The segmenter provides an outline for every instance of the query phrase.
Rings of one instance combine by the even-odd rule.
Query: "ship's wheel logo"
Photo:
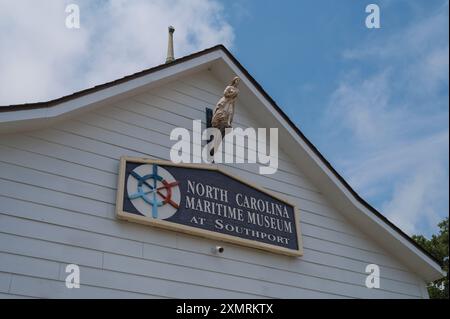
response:
[[[180,197],[179,182],[175,180],[173,176],[165,169],[160,166],[153,164],[143,164],[131,171],[127,180],[127,190],[128,198],[137,210],[144,216],[161,219],[166,219],[172,216],[179,209]]]

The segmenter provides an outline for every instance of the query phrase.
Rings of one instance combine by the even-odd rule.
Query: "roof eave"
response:
[[[314,158],[319,168],[325,172],[332,184],[345,193],[348,200],[358,209],[375,222],[383,224],[388,234],[395,237],[411,254],[423,262],[421,269],[418,269],[425,280],[434,280],[442,277],[443,273],[438,261],[431,255],[357,194],[352,188],[306,137],[240,63],[223,45],[218,45],[211,48],[177,59],[172,62],[139,72],[132,75],[63,97],[51,101],[27,104],[0,106],[0,132],[2,126],[7,129],[14,128],[16,123],[22,124],[34,120],[47,120],[59,117],[79,109],[110,102],[112,98],[119,96],[124,97],[128,92],[133,92],[142,87],[162,80],[182,72],[186,72],[200,66],[218,59],[222,59],[237,73],[241,73],[241,77],[245,77],[249,85],[253,86],[256,95],[266,106],[272,108],[274,116],[282,123],[287,123],[286,127],[295,141],[303,148],[308,149],[308,154]]]

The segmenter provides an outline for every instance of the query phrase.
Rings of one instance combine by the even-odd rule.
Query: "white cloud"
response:
[[[396,184],[392,197],[384,203],[382,209],[387,212],[390,219],[396,224],[400,225],[409,234],[419,233],[423,229],[435,228],[436,224],[442,220],[444,212],[438,210],[437,208],[445,209],[445,206],[435,205],[438,203],[448,199],[448,184],[445,188],[445,184],[449,179],[445,177],[446,167],[443,166],[444,163],[423,161],[422,165],[417,165],[414,167],[415,171],[413,174],[408,174],[406,179]],[[426,223],[419,226],[418,223]],[[448,143],[448,137],[446,142]]]
[[[223,7],[215,0],[157,0],[153,1],[139,0],[126,1],[122,0],[106,1],[59,1],[45,0],[37,2],[20,0],[14,1],[0,0],[0,88],[0,105],[42,101],[69,94],[82,89],[121,77],[164,62],[167,48],[167,25],[175,25],[175,56],[179,57],[221,43],[231,47],[234,35],[232,27],[223,18]],[[66,29],[65,24],[65,6],[70,3],[79,4],[81,29]]]
[[[333,140],[342,139],[343,143],[336,145],[337,166],[341,169],[353,187],[377,207],[391,220],[409,234],[424,232],[428,235],[436,229],[437,222],[448,214],[449,166],[448,75],[448,3],[428,17],[418,19],[387,37],[373,38],[369,45],[345,51],[343,57],[357,66],[345,75],[331,97],[324,124],[331,129],[328,136],[333,135]],[[371,73],[359,67],[361,62],[371,64]]]
[[[349,130],[352,135],[360,142],[374,142],[380,139],[384,140],[385,137],[381,136],[388,132],[378,130],[381,124],[393,121],[394,114],[387,112],[389,107],[386,94],[389,90],[387,78],[387,71],[378,74],[371,78],[360,81],[356,79],[347,79],[342,82],[332,95],[330,103],[333,107],[328,108],[328,116],[334,119],[339,118],[340,129]]]

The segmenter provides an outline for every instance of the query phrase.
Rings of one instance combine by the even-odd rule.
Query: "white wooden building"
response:
[[[127,77],[48,102],[6,106],[0,107],[0,297],[75,298],[428,298],[426,282],[442,277],[442,269],[432,257],[355,193],[232,55],[220,45]],[[286,256],[253,248],[120,220],[116,216],[116,194],[120,156],[130,156],[168,160],[171,144],[169,133],[176,127],[192,128],[192,120],[201,119],[205,126],[205,107],[213,108],[226,85],[236,74],[241,80],[234,125],[240,127],[279,127],[279,170],[274,175],[261,175],[257,173],[258,164],[220,164],[221,169],[286,198],[298,206],[303,245],[303,257]],[[80,268],[81,288],[66,289],[67,264],[77,264]],[[366,267],[369,263],[380,266],[380,288],[366,288]],[[216,254],[210,249],[219,244],[226,248],[222,254]]]

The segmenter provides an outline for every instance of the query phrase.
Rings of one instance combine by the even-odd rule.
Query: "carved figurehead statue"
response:
[[[237,87],[240,81],[239,77],[234,77],[230,84],[225,88],[222,98],[218,101],[214,110],[211,122],[211,126],[215,128],[219,129],[222,134],[222,138],[224,137],[226,128],[231,128],[232,121],[234,116],[235,102],[239,91]]]

